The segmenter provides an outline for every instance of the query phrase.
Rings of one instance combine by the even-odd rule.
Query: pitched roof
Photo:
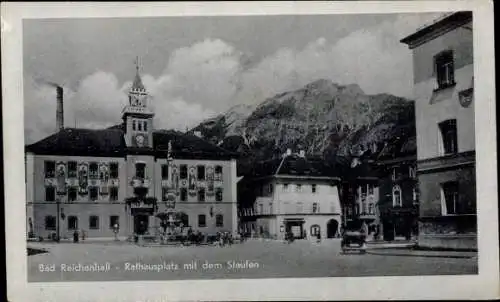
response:
[[[319,177],[338,177],[340,172],[336,169],[335,165],[329,164],[323,159],[318,157],[302,157],[296,154],[293,154],[280,158],[261,162],[255,165],[251,176],[257,177],[274,176],[272,175],[283,176]]]
[[[124,155],[125,147],[125,143],[122,130],[113,129],[92,129],[66,128],[33,144],[26,146],[26,151],[32,152],[36,154],[53,155],[95,156],[100,156],[119,157]]]
[[[409,157],[416,156],[416,136],[412,136],[405,139],[397,139],[390,143],[385,146],[378,156],[377,160],[382,161],[400,159]]]
[[[131,148],[127,148],[124,138],[124,133],[119,125],[104,129],[92,129],[66,128],[33,144],[26,146],[26,151],[37,154],[54,155],[91,156],[116,157],[125,156],[129,151],[140,152],[142,150]],[[152,152],[158,157],[167,157],[168,141],[172,142],[173,157],[179,159],[214,159],[212,160],[236,158],[238,154],[221,148],[193,135],[186,134],[175,131],[160,130],[153,132],[153,150],[149,150],[150,154]]]
[[[153,132],[153,140],[154,148],[157,152],[157,156],[166,155],[168,148],[168,143],[171,142],[173,152],[172,156],[179,159],[183,158],[190,159],[225,159],[236,158],[238,157],[238,153],[228,151],[192,134],[185,134],[177,131],[169,130],[160,130]]]

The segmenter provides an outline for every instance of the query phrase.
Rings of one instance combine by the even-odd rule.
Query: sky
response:
[[[149,105],[156,113],[154,122],[156,128],[184,130],[240,104],[258,104],[278,93],[299,88],[318,79],[325,78],[340,84],[358,84],[367,94],[386,93],[412,98],[412,64],[411,51],[399,40],[438,17],[441,13],[423,14],[243,16],[118,18],[82,19],[29,19],[23,21],[23,46],[25,133],[25,143],[32,143],[55,132],[56,92],[49,82],[64,86],[65,127],[104,128],[121,122],[121,111],[127,100],[126,95],[135,74],[134,58],[139,57],[140,74],[150,96]]]

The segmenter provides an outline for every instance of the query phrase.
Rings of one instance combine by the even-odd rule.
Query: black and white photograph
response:
[[[402,11],[356,11],[348,13],[193,14],[113,15],[109,7],[104,15],[33,17],[19,19],[19,66],[18,105],[20,110],[16,181],[23,188],[16,199],[16,241],[20,244],[26,285],[88,283],[109,284],[115,282],[224,281],[295,280],[294,287],[309,286],[299,280],[346,277],[353,280],[371,277],[418,277],[429,276],[478,278],[483,254],[479,236],[497,229],[481,229],[478,217],[488,210],[496,217],[497,195],[480,194],[480,186],[496,189],[494,178],[484,179],[479,171],[479,149],[496,152],[483,132],[494,131],[494,124],[481,125],[477,109],[494,114],[494,93],[477,83],[491,73],[478,73],[478,14],[470,2],[468,8]],[[2,35],[13,28],[2,15]],[[481,225],[496,226],[497,218]],[[13,214],[6,206],[7,224]],[[498,253],[498,237],[492,255]]]

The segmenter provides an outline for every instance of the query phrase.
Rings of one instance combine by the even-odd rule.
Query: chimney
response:
[[[57,131],[60,131],[64,129],[64,119],[63,100],[63,88],[60,86],[56,86],[56,90],[57,94],[56,99],[57,97],[57,102],[56,121]]]

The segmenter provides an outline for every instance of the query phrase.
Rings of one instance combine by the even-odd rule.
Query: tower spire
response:
[[[137,55],[134,63],[135,63],[136,70],[136,74],[133,82],[132,89],[133,90],[145,91],[145,88],[142,82],[142,80],[139,73],[139,58]]]

